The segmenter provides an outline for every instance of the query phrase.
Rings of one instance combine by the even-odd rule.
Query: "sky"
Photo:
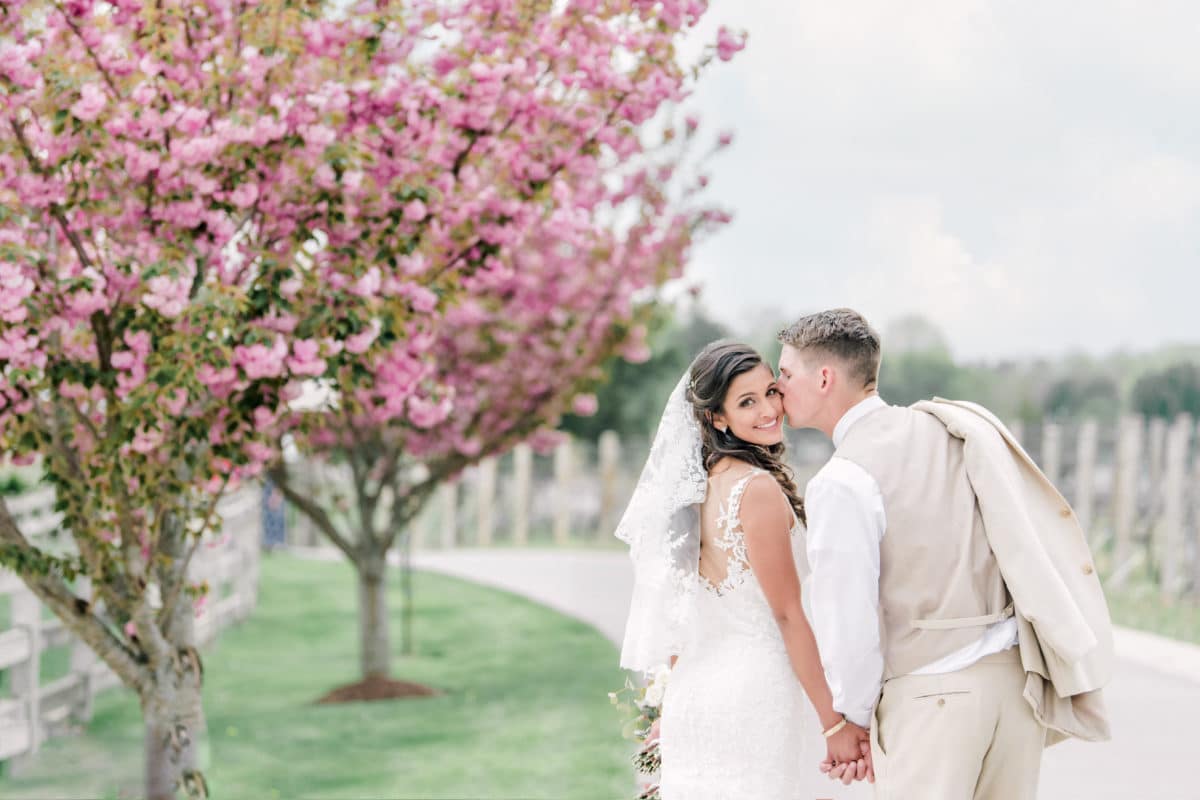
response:
[[[815,2],[811,0],[713,0],[703,29],[689,45],[712,38],[721,23],[748,32],[748,47],[729,63],[715,62],[683,109],[697,112],[709,134],[732,128],[735,143],[711,164],[710,199],[735,213],[733,223],[697,248],[686,281],[702,284],[706,309],[739,330],[835,305],[857,308],[880,327],[905,314],[922,314],[944,331],[956,358],[987,359],[1152,349],[1163,344],[1200,341],[1200,214],[1200,4],[1189,2],[1048,2],[957,0]]]

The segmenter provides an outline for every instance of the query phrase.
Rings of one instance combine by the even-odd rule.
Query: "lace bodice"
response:
[[[750,482],[758,475],[770,475],[765,470],[754,468],[732,480],[732,484],[725,496],[716,500],[715,512],[707,506],[701,509],[701,540],[699,566],[701,586],[710,592],[720,595],[728,594],[743,585],[751,573],[740,516],[742,498]],[[795,518],[790,533],[801,580],[806,570],[806,560],[797,546],[801,527]]]

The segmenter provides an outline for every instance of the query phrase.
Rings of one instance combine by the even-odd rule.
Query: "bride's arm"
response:
[[[768,474],[751,479],[742,497],[739,516],[746,545],[747,559],[770,606],[782,634],[792,668],[816,711],[823,730],[828,730],[841,722],[844,717],[834,710],[831,691],[826,681],[814,635],[802,605],[800,580],[796,571],[790,536],[792,517],[790,507],[778,486]],[[860,756],[859,741],[862,728],[849,724],[829,739],[830,753],[840,761],[854,761]]]

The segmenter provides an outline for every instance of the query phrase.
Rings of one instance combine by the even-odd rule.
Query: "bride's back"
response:
[[[746,487],[756,474],[765,474],[763,470],[737,460],[728,459],[709,474],[706,498],[700,509],[700,542],[699,575],[718,593],[735,587],[740,576],[749,569],[739,516],[741,499]]]

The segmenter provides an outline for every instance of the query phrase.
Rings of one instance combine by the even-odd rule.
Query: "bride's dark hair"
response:
[[[702,457],[705,469],[709,469],[723,457],[733,457],[770,472],[781,488],[799,519],[806,523],[804,503],[798,492],[791,469],[783,462],[784,442],[766,447],[747,442],[736,436],[732,430],[718,431],[712,421],[712,415],[721,411],[731,384],[735,378],[765,363],[760,355],[751,347],[738,343],[718,341],[707,345],[694,360],[689,369],[689,382],[686,396],[693,409],[702,437]]]

